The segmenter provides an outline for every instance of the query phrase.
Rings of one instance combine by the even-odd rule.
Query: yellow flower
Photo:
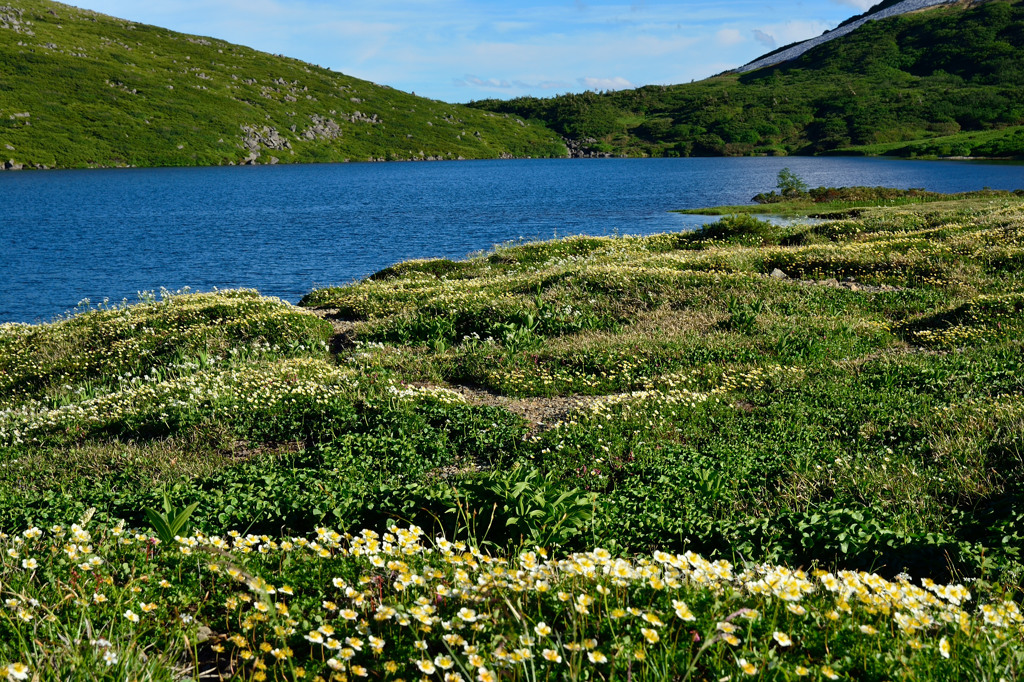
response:
[[[792,645],[792,641],[788,634],[778,631],[773,632],[773,638],[780,646],[784,647],[788,647]]]
[[[758,672],[758,668],[744,659],[745,658],[741,658],[737,660],[737,664],[746,675],[754,675]]]
[[[538,636],[546,636],[551,634],[552,630],[545,622],[541,621],[535,625],[534,630]]]
[[[642,617],[646,621],[651,624],[657,627],[663,626],[664,624],[656,614],[650,613],[644,613]]]
[[[605,654],[599,651],[589,651],[588,654],[589,661],[593,663],[598,664],[606,663],[608,660]]]
[[[870,635],[874,635],[878,633],[877,629],[872,626],[868,625],[860,625],[859,629],[863,634]]]
[[[944,658],[950,658],[951,652],[951,645],[946,637],[941,637],[939,644],[939,649],[940,655]]]
[[[810,671],[807,667],[801,665],[797,665],[794,671],[797,676],[805,676],[809,675]]]
[[[649,643],[654,644],[660,640],[660,636],[656,630],[647,628],[642,628],[641,632],[644,637]]]
[[[673,600],[673,606],[677,617],[685,621],[695,621],[695,616],[689,608],[684,602],[677,600]]]
[[[542,657],[549,661],[556,663],[560,663],[562,659],[560,655],[557,651],[550,649],[545,648],[542,652]]]
[[[821,667],[821,674],[829,679],[834,680],[839,679],[839,676],[831,667],[826,665]]]
[[[433,674],[436,670],[435,665],[430,660],[426,659],[421,659],[416,662],[418,669],[425,674],[429,675]]]

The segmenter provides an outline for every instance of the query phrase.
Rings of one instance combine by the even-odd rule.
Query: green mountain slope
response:
[[[418,97],[295,60],[276,56],[210,38],[197,37],[119,19],[44,0],[6,0],[0,7],[0,165],[63,167],[102,166],[166,166],[321,161],[520,156],[565,156],[565,146],[556,134],[540,126],[504,116]]]
[[[951,5],[868,23],[849,34],[812,49],[796,60],[743,74],[726,74],[685,85],[649,87],[603,94],[571,94],[549,99],[522,98],[509,101],[477,101],[472,106],[544,122],[557,131],[580,142],[582,152],[662,156],[774,154],[804,154],[840,152],[951,155],[1024,155],[1024,50],[1024,2],[993,2]]]

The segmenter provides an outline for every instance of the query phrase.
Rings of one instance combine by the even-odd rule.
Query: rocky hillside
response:
[[[477,102],[472,106],[542,122],[574,141],[569,145],[574,155],[693,156],[845,153],[892,154],[904,156],[1024,156],[1024,3],[1002,1],[948,4],[920,9],[928,0],[910,0],[910,4],[882,2],[867,17],[905,9],[918,10],[873,21],[861,17],[805,45],[783,49],[749,64],[744,73],[727,73],[692,84],[647,87],[604,94],[588,93],[564,95],[556,98]]]
[[[924,9],[938,5],[947,4],[954,0],[903,0],[894,4],[882,3],[870,9],[864,16],[845,22],[835,29],[805,41],[773,51],[739,68],[737,72],[742,73],[782,63],[797,58],[813,48],[852,32],[865,23]]]
[[[385,160],[422,160],[566,155],[565,145],[554,132],[511,115],[490,113],[418,97],[312,65],[207,37],[187,35],[44,0],[0,0],[0,169],[106,166],[161,166]]]

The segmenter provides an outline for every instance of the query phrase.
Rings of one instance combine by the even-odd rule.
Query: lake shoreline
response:
[[[296,164],[247,168],[205,167],[130,168],[0,175],[0,190],[8,201],[3,244],[9,264],[0,284],[0,320],[27,321],[51,318],[75,307],[80,300],[134,300],[139,291],[256,287],[266,294],[295,302],[314,287],[352,282],[407,258],[458,258],[508,242],[544,240],[569,234],[638,235],[693,230],[709,219],[670,211],[692,207],[749,205],[753,195],[774,189],[779,171],[787,167],[813,186],[878,185],[957,193],[986,186],[1011,190],[1024,186],[1024,166],[969,161],[916,163],[877,158],[779,157],[608,159],[596,163],[541,159],[417,164],[403,163]]]
[[[252,166],[319,166],[323,165],[433,163],[480,161],[567,160],[591,160],[596,161],[646,159],[729,159],[756,158],[791,159],[820,158],[847,158],[882,159],[904,161],[972,161],[989,162],[993,161],[1024,162],[1024,156],[922,156],[908,157],[879,154],[870,155],[862,154],[769,155],[756,155],[672,157],[668,156],[570,156],[560,157],[506,156],[473,158],[436,158],[432,157],[396,159],[381,158],[360,160],[313,161],[290,162],[279,159],[275,162],[179,165],[164,166],[114,165],[61,166],[50,166],[43,164],[17,163],[12,159],[6,162],[0,162],[0,172],[70,170],[153,169],[241,167]]]

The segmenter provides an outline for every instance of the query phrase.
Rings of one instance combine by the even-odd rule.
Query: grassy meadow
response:
[[[147,295],[133,305],[100,306],[42,325],[0,324],[0,678],[23,679],[451,680],[1014,679],[1024,673],[1024,615],[1020,610],[1024,539],[1024,197],[1005,193],[840,209],[813,223],[778,226],[747,215],[729,215],[695,233],[507,244],[462,261],[426,260],[399,263],[351,286],[314,290],[297,307],[250,291]]]

